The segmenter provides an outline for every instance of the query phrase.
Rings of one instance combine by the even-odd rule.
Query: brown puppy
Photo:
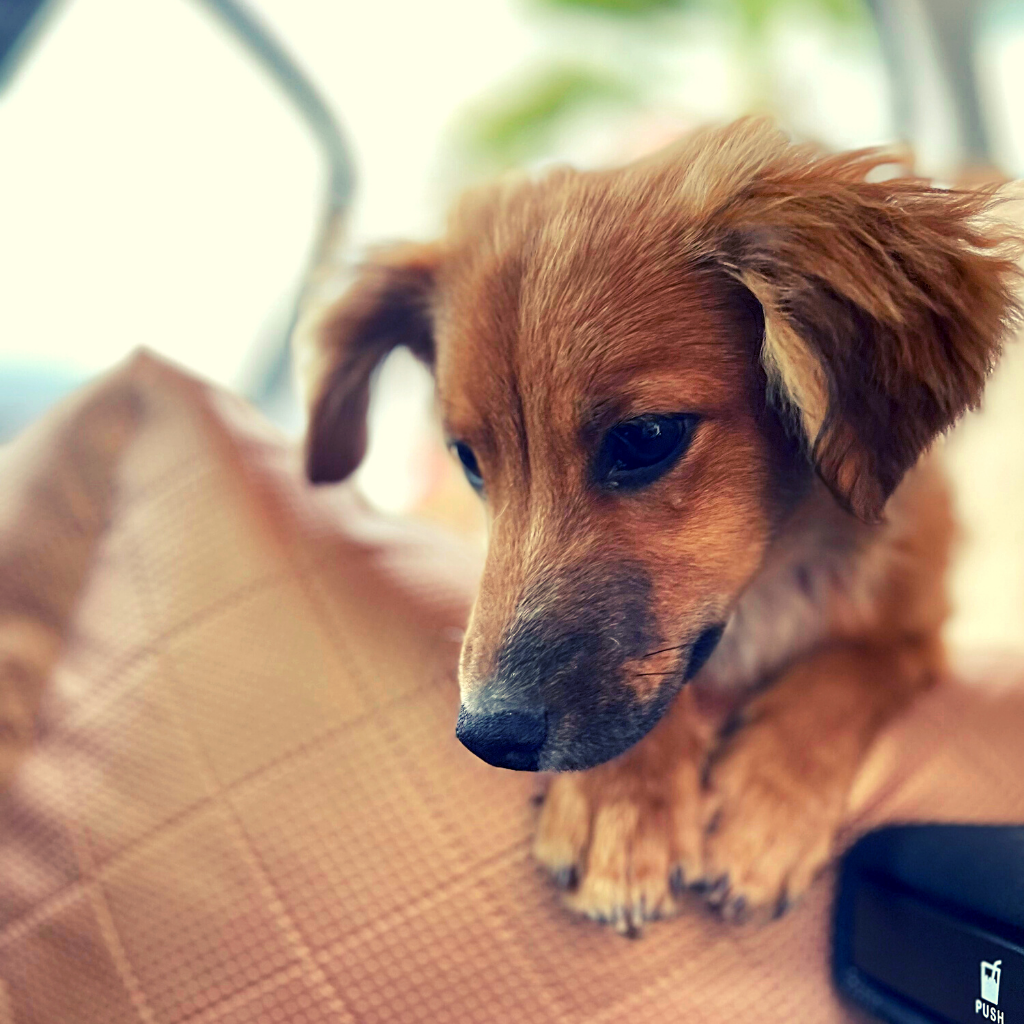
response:
[[[535,855],[571,888],[571,906],[627,929],[675,909],[682,885],[700,885],[728,916],[787,906],[826,861],[856,767],[876,730],[933,680],[942,665],[943,580],[953,525],[944,483],[924,451],[978,399],[1009,325],[1015,320],[1013,240],[983,220],[991,195],[942,191],[917,180],[865,181],[886,158],[874,152],[829,157],[792,145],[763,121],[704,132],[626,169],[593,173],[562,170],[473,193],[455,209],[444,241],[383,251],[313,329],[312,403],[307,466],[313,481],[341,480],[363,457],[370,371],[391,348],[403,343],[433,367],[446,430],[490,517],[489,553],[461,656],[459,738],[496,766],[557,771],[540,822]],[[740,706],[721,730],[701,708],[703,696]]]

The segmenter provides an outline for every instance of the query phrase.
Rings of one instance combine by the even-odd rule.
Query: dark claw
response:
[[[707,894],[707,902],[712,906],[716,908],[722,906],[729,892],[730,886],[730,880],[728,875],[724,875],[713,883]]]
[[[727,901],[721,906],[721,915],[724,920],[733,923],[740,923],[746,920],[747,916],[747,902],[745,897],[741,895]]]
[[[773,913],[773,919],[778,919],[785,915],[793,906],[793,902],[790,898],[788,893],[784,892],[780,897]]]
[[[681,866],[677,866],[672,872],[669,879],[670,888],[673,894],[680,897],[686,890],[685,875]]]
[[[552,877],[556,886],[564,890],[571,890],[575,889],[578,883],[578,873],[575,865],[571,865],[557,869],[553,872]]]
[[[639,906],[619,908],[615,916],[615,922],[616,930],[626,938],[637,938],[642,930],[643,920]]]

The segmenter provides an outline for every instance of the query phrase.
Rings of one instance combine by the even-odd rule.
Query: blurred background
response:
[[[0,39],[14,40],[0,73],[0,443],[59,397],[143,345],[251,398],[288,433],[299,436],[303,420],[287,368],[286,343],[298,291],[324,215],[325,195],[346,203],[355,179],[345,251],[355,260],[366,243],[434,235],[452,195],[467,184],[515,165],[564,161],[590,167],[627,161],[704,122],[753,112],[773,114],[794,136],[841,149],[899,141],[910,145],[917,168],[949,184],[1024,177],[1024,0],[393,0],[369,4],[330,0],[56,0],[43,4],[0,0]],[[993,383],[984,411],[959,428],[947,446],[966,529],[953,583],[957,610],[949,631],[960,648],[1024,648],[1024,352],[1013,351]],[[357,480],[369,500],[386,511],[438,519],[472,537],[482,537],[481,510],[444,451],[431,416],[431,383],[425,371],[399,350],[379,377],[371,420],[371,450]],[[282,59],[293,98],[268,71],[267,52]],[[323,145],[333,118],[341,125],[330,164]],[[310,106],[319,112],[319,137],[309,127]],[[306,99],[306,117],[292,100]]]

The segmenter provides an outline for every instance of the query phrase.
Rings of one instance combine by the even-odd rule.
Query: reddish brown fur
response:
[[[565,170],[480,191],[458,205],[442,243],[392,252],[374,265],[322,322],[307,461],[315,480],[344,477],[362,456],[368,375],[390,346],[407,343],[433,364],[446,429],[475,450],[486,484],[491,547],[460,664],[464,703],[493,688],[509,645],[537,622],[551,623],[552,643],[597,607],[618,608],[615,587],[648,586],[642,643],[603,684],[606,696],[651,709],[680,685],[685,650],[711,622],[729,623],[712,659],[645,738],[619,757],[586,772],[557,776],[540,822],[535,852],[562,879],[574,877],[573,906],[626,928],[676,908],[680,880],[710,884],[711,900],[730,914],[787,904],[826,860],[854,771],[877,728],[933,679],[941,664],[942,582],[952,528],[944,484],[927,458],[905,478],[935,436],[975,403],[1014,316],[1012,239],[980,219],[994,201],[989,193],[944,192],[918,180],[864,181],[885,158],[873,152],[830,157],[792,146],[760,121],[705,132],[627,169],[585,174]],[[701,415],[691,448],[671,473],[631,496],[595,489],[588,466],[604,430],[640,413],[677,411]],[[586,734],[588,716],[571,687],[545,697],[571,741]],[[743,706],[722,733],[706,709],[708,694]]]

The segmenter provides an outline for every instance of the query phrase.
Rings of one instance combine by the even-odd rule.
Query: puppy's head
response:
[[[363,455],[370,371],[391,347],[404,343],[432,366],[450,445],[489,511],[489,553],[461,656],[459,737],[492,764],[521,769],[581,770],[616,756],[643,736],[711,655],[736,599],[757,571],[775,530],[817,473],[842,505],[862,520],[877,521],[891,492],[931,440],[977,400],[1015,307],[1009,288],[1014,265],[1001,236],[977,225],[991,198],[936,190],[919,181],[865,182],[865,175],[884,158],[866,153],[827,158],[793,146],[761,122],[742,122],[726,130],[708,131],[652,158],[610,173],[563,171],[471,195],[456,208],[443,242],[382,252],[320,324],[306,465],[313,481],[340,480]]]

